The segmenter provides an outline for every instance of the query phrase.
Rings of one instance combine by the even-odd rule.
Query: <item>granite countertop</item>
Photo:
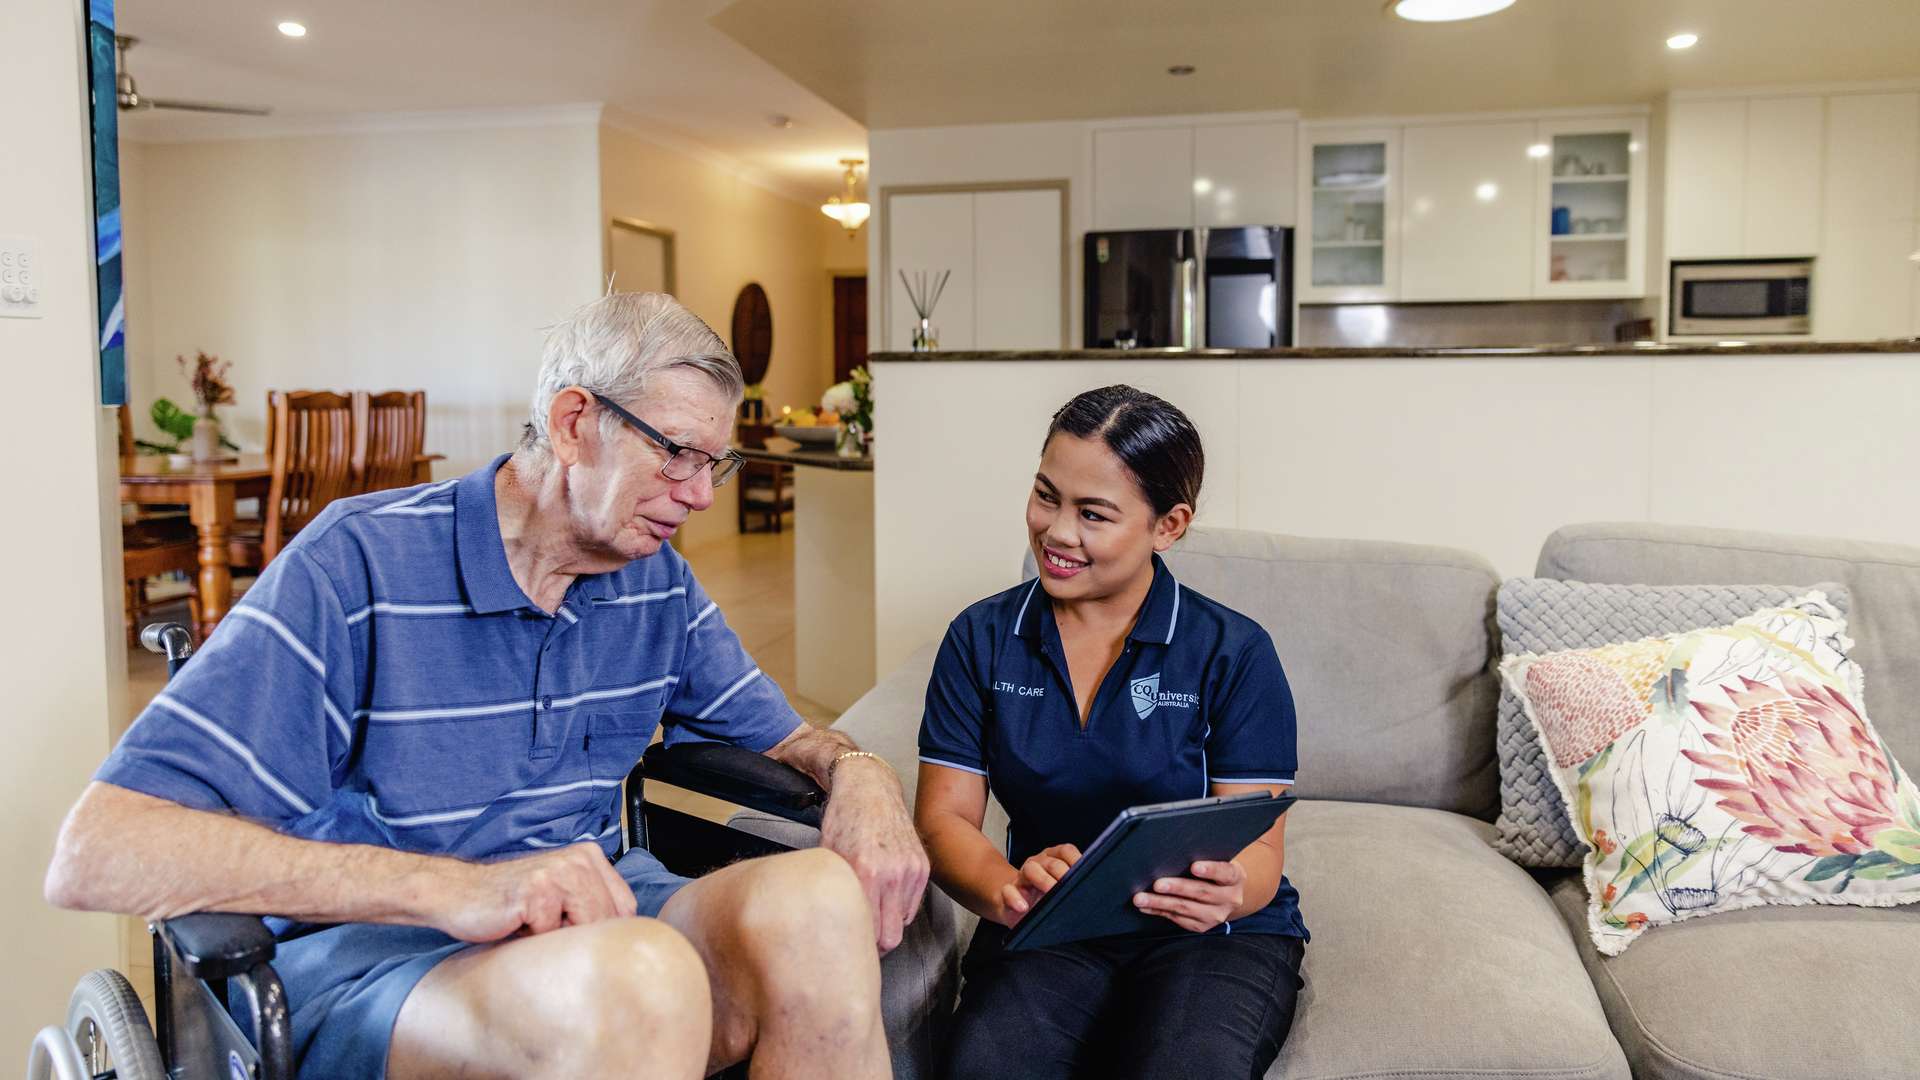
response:
[[[751,448],[740,446],[733,448],[748,461],[834,469],[846,471],[871,472],[874,467],[872,454],[861,458],[843,458],[832,448],[809,448],[775,436],[766,448]]]
[[[1130,360],[1309,359],[1638,356],[1707,356],[1920,353],[1920,338],[1850,342],[1766,341],[1719,343],[1715,342],[1635,343],[1592,345],[1551,345],[1438,348],[1406,347],[1309,347],[1262,349],[1145,349],[953,350],[929,352],[874,352],[868,358],[870,362],[934,362],[1032,360]]]

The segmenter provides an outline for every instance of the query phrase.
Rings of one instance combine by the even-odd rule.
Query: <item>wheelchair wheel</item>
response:
[[[161,1062],[158,1044],[136,992],[121,973],[108,968],[89,972],[78,984],[69,1002],[67,1027],[92,1077],[113,1077],[117,1080],[167,1080],[167,1073]]]

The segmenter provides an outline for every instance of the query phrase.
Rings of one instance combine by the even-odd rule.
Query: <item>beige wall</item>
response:
[[[875,463],[877,670],[884,674],[920,645],[935,640],[962,607],[1015,583],[1024,548],[1022,509],[1050,412],[1082,390],[1124,381],[1159,394],[1187,411],[1203,435],[1208,467],[1196,520],[1204,524],[1307,536],[1419,542],[1464,548],[1486,556],[1504,576],[1531,574],[1540,545],[1554,528],[1582,521],[1650,521],[1920,544],[1920,504],[1907,497],[1920,448],[1912,404],[1920,399],[1920,365],[1911,353],[1825,356],[1469,358],[1448,359],[892,362],[877,364],[877,392],[892,431]]]
[[[21,465],[11,471],[6,488],[16,506],[36,508],[34,527],[19,526],[0,533],[0,557],[10,569],[10,613],[0,637],[10,676],[0,723],[8,753],[0,757],[0,867],[0,924],[5,926],[6,979],[0,981],[0,1054],[20,1063],[35,1029],[63,1021],[66,998],[82,972],[117,961],[117,926],[111,917],[55,912],[40,895],[58,824],[107,750],[109,718],[124,708],[125,651],[120,632],[120,591],[106,567],[119,561],[117,517],[113,516],[113,417],[98,407],[82,15],[78,0],[0,4],[0,69],[7,72],[8,95],[22,105],[8,114],[0,163],[0,233],[24,234],[36,240],[42,275],[41,319],[0,319],[0,360],[6,367],[11,403],[7,434]]]
[[[830,317],[830,295],[824,270],[828,238],[820,223],[833,224],[814,208],[764,189],[716,164],[652,141],[643,130],[633,130],[615,113],[599,128],[602,223],[614,217],[637,218],[675,233],[677,297],[731,343],[731,312],[740,288],[757,280],[767,293],[773,320],[773,354],[765,384],[769,406],[815,404],[831,380],[831,347],[822,352],[822,319]],[[737,488],[721,488],[713,508],[691,520],[675,543],[681,550],[696,550],[704,539],[735,532]],[[839,244],[846,243],[844,232],[836,229]]]
[[[542,126],[472,126],[458,130],[398,130],[224,141],[127,145],[129,188],[125,218],[128,253],[129,340],[137,429],[148,433],[147,411],[157,393],[190,408],[190,392],[173,359],[202,349],[231,362],[238,402],[223,413],[239,443],[252,450],[263,443],[265,391],[270,388],[425,388],[429,395],[428,447],[447,455],[439,475],[458,475],[514,445],[539,360],[542,328],[601,291],[597,130],[591,109]]]

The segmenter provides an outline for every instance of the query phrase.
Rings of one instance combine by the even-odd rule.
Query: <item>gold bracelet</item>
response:
[[[848,750],[837,755],[830,764],[827,777],[829,786],[832,784],[834,773],[840,763],[849,758],[862,757],[885,761],[876,753],[860,750]]]

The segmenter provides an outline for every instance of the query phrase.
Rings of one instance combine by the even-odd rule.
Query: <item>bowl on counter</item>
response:
[[[838,425],[819,425],[803,427],[788,425],[775,425],[773,430],[776,435],[789,439],[806,447],[832,448],[835,444],[838,432]]]

